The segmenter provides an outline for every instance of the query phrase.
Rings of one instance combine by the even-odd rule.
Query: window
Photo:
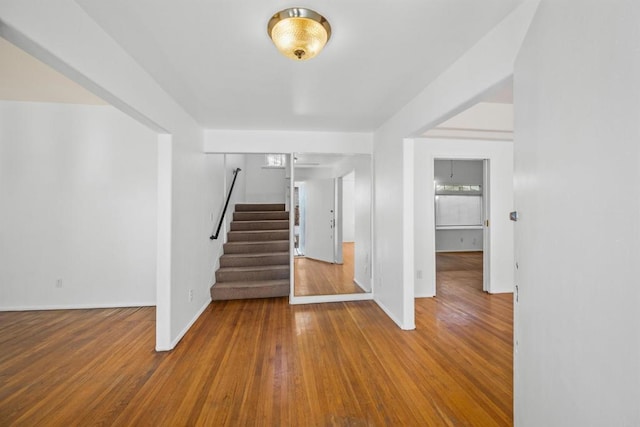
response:
[[[482,185],[471,185],[449,184],[436,184],[436,194],[440,195],[443,194],[474,194],[472,195],[482,194]]]
[[[265,154],[265,162],[264,167],[279,168],[284,168],[286,165],[286,155],[284,154]]]
[[[483,220],[482,203],[482,185],[452,184],[439,184],[435,183],[435,203],[436,229],[449,229],[472,228],[482,227]]]

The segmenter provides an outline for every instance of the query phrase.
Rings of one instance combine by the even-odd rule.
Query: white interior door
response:
[[[305,255],[310,258],[332,263],[336,262],[334,253],[335,243],[335,183],[334,179],[319,179],[305,181]]]

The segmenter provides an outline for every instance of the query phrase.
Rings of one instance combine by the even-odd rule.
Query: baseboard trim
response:
[[[417,294],[413,297],[418,298],[432,298],[436,296],[433,294]]]
[[[412,325],[406,326],[393,315],[391,311],[376,297],[373,299],[376,303],[385,313],[393,322],[403,330],[414,330],[416,325]]]
[[[494,290],[488,291],[486,292],[492,295],[499,294],[509,294],[509,293],[513,294],[515,290],[511,289],[497,289],[499,290]]]
[[[357,294],[343,294],[327,295],[305,296],[289,296],[289,302],[291,305],[324,303],[343,302],[371,300],[374,298],[371,293],[359,293]]]
[[[369,289],[367,289],[363,286],[361,284],[354,276],[353,281],[360,289],[362,289],[365,293],[369,293],[372,291]]]
[[[205,304],[200,308],[191,320],[176,337],[170,344],[169,348],[164,348],[156,347],[156,351],[159,352],[169,351],[174,349],[188,331],[198,319],[211,302],[213,300],[209,297]]]
[[[15,306],[0,307],[0,311],[6,312],[11,311],[39,311],[62,310],[98,309],[119,308],[148,307],[156,307],[156,302],[130,302],[132,303],[110,304],[72,304],[50,305],[37,305]]]

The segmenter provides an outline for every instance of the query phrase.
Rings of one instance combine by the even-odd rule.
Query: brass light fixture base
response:
[[[316,56],[322,49],[330,38],[331,34],[331,27],[326,19],[318,13],[312,10],[304,8],[288,8],[274,14],[268,23],[267,29],[269,36],[282,54],[294,60],[307,60]]]

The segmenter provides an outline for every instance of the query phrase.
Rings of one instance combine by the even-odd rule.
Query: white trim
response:
[[[440,225],[442,226],[437,226],[435,227],[436,231],[443,230],[483,230],[485,226],[481,225],[468,225],[444,226]]]
[[[145,307],[152,307],[156,306],[156,302],[132,302],[130,303],[121,303],[111,304],[107,303],[93,304],[72,304],[50,305],[16,306],[0,307],[0,312],[21,311],[37,311],[60,310],[92,309],[124,308]]]
[[[420,294],[416,293],[415,296],[415,298],[432,298],[436,296],[433,294]]]
[[[412,330],[416,329],[415,327],[415,323],[410,324],[406,326],[401,322],[393,314],[380,300],[380,299],[374,297],[373,299],[376,303],[387,315],[387,316],[403,330]]]
[[[274,153],[290,153],[294,152],[301,153],[322,153],[373,154],[373,134],[369,132],[342,132],[318,131],[252,130],[205,129],[203,152],[208,153],[257,153],[261,154]]]
[[[289,268],[290,284],[289,301],[292,305],[292,300],[296,297],[294,296],[295,288],[295,261],[294,263],[295,257],[295,172],[294,161],[290,161],[287,166],[289,169],[289,197],[290,201],[289,212],[289,260],[290,270]],[[289,159],[294,159],[296,153],[294,152],[289,153]]]
[[[156,272],[156,348],[167,348],[171,346],[171,323],[172,247],[172,179],[173,171],[172,167],[173,155],[172,134],[158,134],[158,140],[157,205],[158,209],[157,226],[157,249]]]
[[[176,337],[175,339],[171,341],[170,345],[167,347],[160,346],[156,343],[156,350],[157,352],[173,350],[175,347],[184,336],[198,319],[204,311],[208,307],[212,300],[211,298],[208,298],[206,302],[198,311],[191,320]]]
[[[514,290],[500,290],[498,291],[487,291],[487,293],[492,295],[505,294],[514,294]]]
[[[374,300],[372,293],[360,293],[358,294],[347,294],[325,295],[303,296],[294,296],[289,298],[289,303],[292,305],[304,304],[323,303],[342,302],[355,301],[359,301]]]
[[[489,171],[485,170],[488,161],[495,159],[495,154],[489,149],[479,147],[472,150],[470,149],[461,154],[452,148],[451,151],[432,152],[430,156],[431,165],[435,165],[435,161],[440,160],[473,160],[483,162],[482,207],[483,223],[487,220],[491,221],[490,212],[485,212],[485,207],[490,206],[491,188],[492,183],[484,178]],[[484,225],[477,229],[483,230],[483,249],[474,251],[483,252],[483,291],[491,292],[491,278],[490,273],[485,266],[490,263],[492,244],[491,240],[486,238],[486,234]],[[440,251],[436,250],[436,232],[430,238],[429,248],[433,248],[433,254],[429,251],[428,256],[433,255],[434,259],[437,252],[475,252],[472,250],[450,250]],[[436,296],[438,292],[436,267],[433,270],[433,286]],[[435,204],[435,189],[428,194],[432,201],[431,205]],[[433,219],[433,224],[429,224],[429,228],[433,225],[433,229],[438,231],[438,227],[435,225],[436,219],[434,214]],[[431,182],[435,181],[435,166],[432,166],[432,171]],[[449,152],[453,154],[445,154]]]

